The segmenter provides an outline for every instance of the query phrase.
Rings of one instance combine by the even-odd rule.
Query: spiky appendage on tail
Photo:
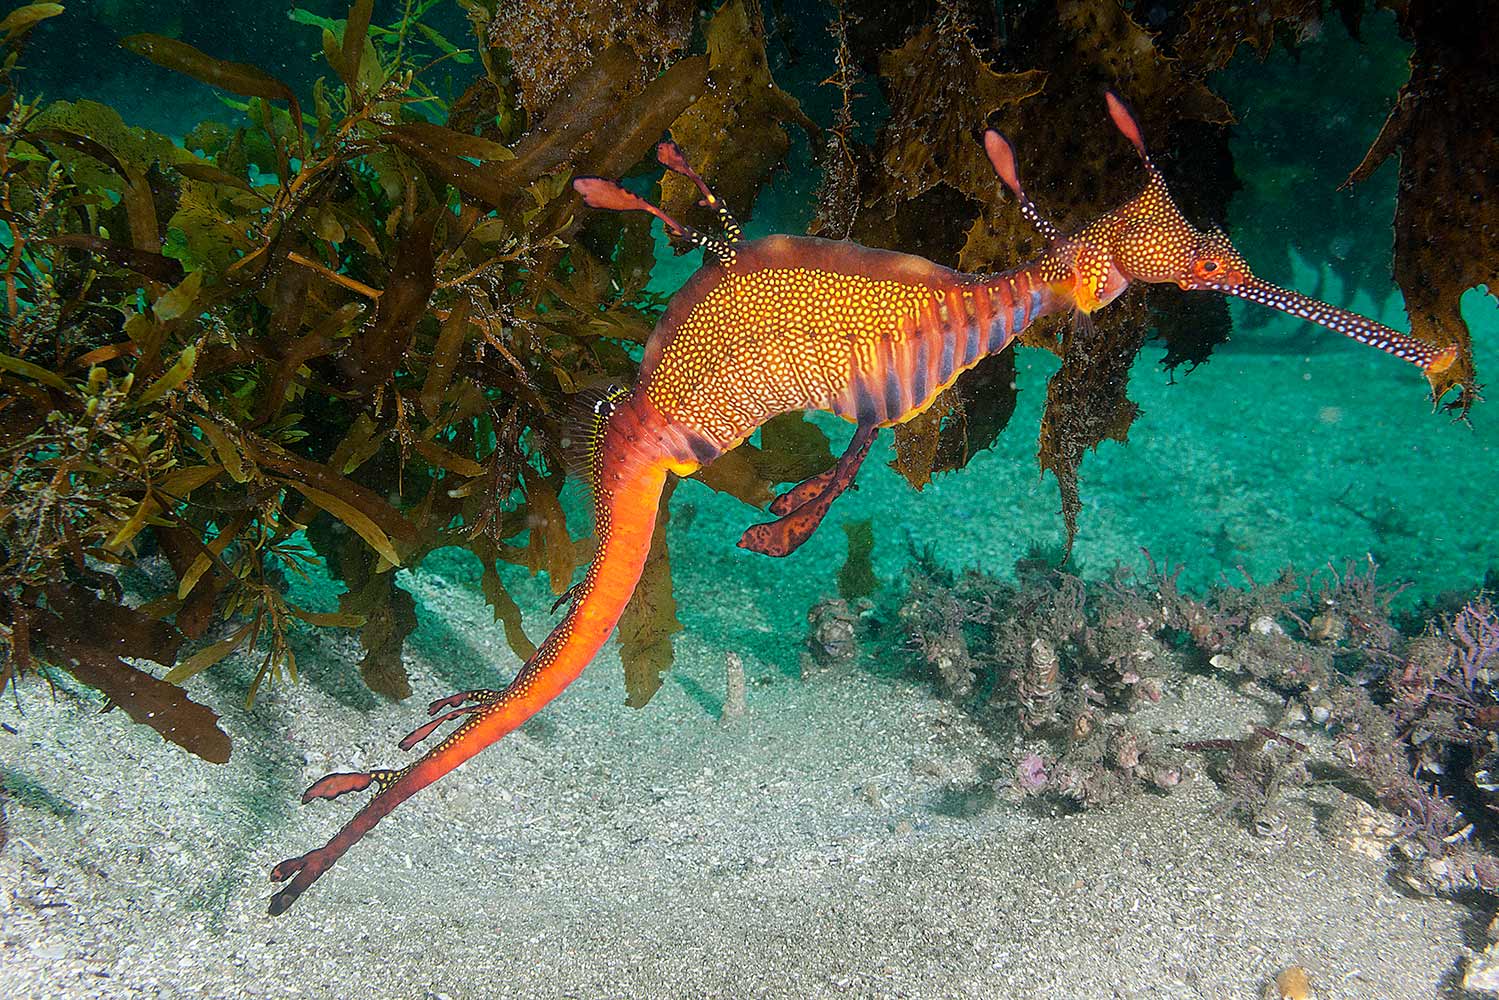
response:
[[[577,678],[611,634],[638,581],[650,547],[658,506],[671,462],[656,452],[650,435],[641,433],[636,408],[627,400],[609,410],[608,427],[597,439],[592,464],[598,550],[564,617],[505,689],[464,691],[432,703],[428,714],[445,713],[411,732],[399,745],[407,750],[430,736],[444,723],[461,718],[463,722],[420,759],[400,769],[325,775],[302,796],[303,803],[376,787],[376,794],[327,844],[304,855],[281,862],[270,872],[272,881],[288,883],[270,899],[269,913],[276,916],[289,908],[306,889],[397,806],[530,719]]]

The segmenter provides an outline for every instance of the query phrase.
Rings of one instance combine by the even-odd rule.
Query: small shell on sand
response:
[[[1289,967],[1277,975],[1272,983],[1268,985],[1264,993],[1265,1000],[1314,1000],[1314,995],[1311,990],[1308,974],[1304,968],[1298,965]]]

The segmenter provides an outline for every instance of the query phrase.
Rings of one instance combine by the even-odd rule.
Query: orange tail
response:
[[[302,801],[331,797],[377,785],[377,794],[324,846],[275,866],[270,877],[274,882],[291,881],[271,898],[269,913],[276,916],[290,907],[302,893],[395,807],[527,721],[577,678],[611,634],[638,581],[649,550],[658,507],[670,461],[644,452],[633,435],[616,434],[611,426],[604,438],[596,471],[595,510],[599,549],[583,581],[577,586],[568,612],[504,691],[466,691],[435,702],[428,712],[450,711],[413,732],[400,745],[408,750],[450,719],[467,716],[459,727],[418,760],[399,770],[327,775],[308,789]]]

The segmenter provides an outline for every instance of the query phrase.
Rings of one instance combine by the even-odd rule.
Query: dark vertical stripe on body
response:
[[[980,345],[973,326],[971,299],[965,299],[962,289],[954,288],[947,293],[955,304],[955,320],[943,332],[944,336],[954,345],[956,357],[956,367],[962,367],[970,364],[977,355]]]
[[[996,314],[989,324],[987,340],[985,350],[986,354],[992,354],[1000,350],[1007,343],[1008,331],[1006,321],[1003,314]]]
[[[957,328],[965,330],[979,328],[982,324],[978,310],[978,293],[976,289],[968,288],[960,291],[956,290],[952,293],[957,307],[957,314],[959,318]]]
[[[906,408],[903,401],[903,387],[900,368],[900,352],[892,338],[882,338],[878,341],[879,347],[881,384],[883,389],[883,398],[884,412],[882,420],[891,420],[904,413]]]
[[[906,350],[910,360],[909,368],[910,374],[910,398],[912,407],[920,406],[927,398],[930,375],[930,347],[933,337],[928,334],[923,334],[907,341]]]
[[[1004,345],[1008,333],[1006,326],[1013,304],[1010,282],[999,282],[982,294],[985,304],[986,322],[984,326],[986,337],[985,353],[989,354],[998,350]]]
[[[876,398],[869,388],[869,380],[867,374],[856,369],[851,380],[851,389],[854,399],[854,410],[857,422],[861,426],[877,424],[881,419]]]
[[[688,445],[694,459],[700,464],[707,465],[722,453],[722,447],[710,440],[705,436],[693,433],[688,438]]]
[[[1026,294],[1021,281],[1012,278],[1011,285],[1014,291],[1015,302],[1010,327],[1010,338],[1016,337],[1029,323],[1029,298]]]
[[[955,365],[958,331],[948,330],[937,331],[941,341],[940,354],[936,371],[937,384],[942,385],[948,383],[956,369]]]
[[[1041,311],[1042,301],[1042,288],[1029,271],[1022,271],[1017,276],[1018,287],[1020,294],[1027,302],[1026,321],[1027,325],[1035,320]]]
[[[981,344],[981,332],[975,323],[970,321],[964,324],[962,328],[953,330],[953,336],[962,335],[964,345],[959,366],[966,367],[975,363],[980,358]]]

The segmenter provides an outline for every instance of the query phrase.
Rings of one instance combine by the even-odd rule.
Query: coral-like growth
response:
[[[972,694],[979,665],[970,652],[965,627],[976,618],[976,607],[971,596],[953,587],[950,576],[939,571],[924,560],[908,568],[906,584],[907,596],[896,613],[908,638],[907,647],[935,676],[941,689],[950,696],[962,698]]]
[[[1243,738],[1188,742],[1182,745],[1183,750],[1208,753],[1215,757],[1210,772],[1229,796],[1229,809],[1253,832],[1261,836],[1276,836],[1285,831],[1286,823],[1279,801],[1284,788],[1306,785],[1312,779],[1304,761],[1308,748],[1300,742],[1268,729],[1256,727]]]
[[[1031,794],[1051,794],[1086,809],[1106,807],[1143,791],[1169,792],[1179,786],[1185,773],[1184,756],[1179,750],[1150,740],[1127,723],[1112,723],[1075,732],[1066,749],[1049,769],[1048,781],[1038,787],[1021,788]]]
[[[1487,680],[1486,674],[1491,664],[1499,655],[1499,617],[1489,599],[1485,596],[1467,604],[1453,619],[1450,631],[1460,644],[1457,656],[1458,672],[1464,687],[1471,691],[1481,678]]]
[[[1015,763],[1013,786],[1025,796],[1050,796],[1086,808],[1101,807],[1145,790],[1170,791],[1189,773],[1189,756],[1200,758],[1228,796],[1228,809],[1256,834],[1273,835],[1284,829],[1286,797],[1315,777],[1332,777],[1386,811],[1402,876],[1420,891],[1448,892],[1471,888],[1499,891],[1499,858],[1489,851],[1499,838],[1490,803],[1499,804],[1499,694],[1492,669],[1499,656],[1499,616],[1486,594],[1408,634],[1391,623],[1392,589],[1378,581],[1376,565],[1299,580],[1288,571],[1269,584],[1220,585],[1200,599],[1178,588],[1179,569],[1163,570],[1147,554],[1148,572],[1137,583],[1122,569],[1095,583],[1022,560],[1012,585],[973,570],[958,577],[920,559],[909,569],[892,623],[913,668],[934,680],[942,692],[987,713],[1004,708],[1027,746]],[[1131,714],[1180,684],[1189,672],[1215,674],[1236,683],[1251,680],[1286,699],[1284,720],[1217,738],[1173,744],[1140,731]],[[1051,750],[1037,750],[1036,739],[1049,739]]]
[[[808,631],[800,662],[801,673],[804,679],[817,671],[844,666],[852,663],[860,653],[858,645],[860,618],[859,612],[842,599],[833,598],[818,602],[807,612]]]

